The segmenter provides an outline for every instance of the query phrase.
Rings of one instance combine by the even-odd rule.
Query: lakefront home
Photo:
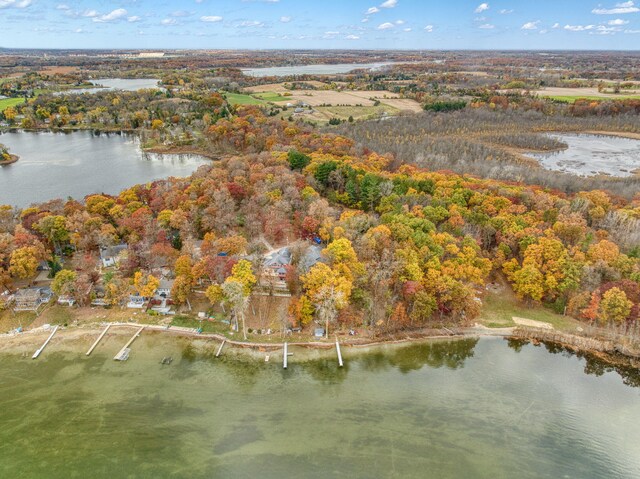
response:
[[[107,247],[100,247],[100,260],[102,267],[106,268],[116,266],[119,262],[121,258],[123,252],[127,249],[128,245],[124,244],[125,243]]]

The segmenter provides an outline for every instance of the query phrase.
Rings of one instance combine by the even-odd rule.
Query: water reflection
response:
[[[558,354],[568,358],[576,357],[585,361],[584,369],[584,373],[588,375],[602,376],[606,373],[614,372],[619,375],[625,385],[633,387],[640,387],[640,369],[632,366],[632,360],[624,357],[611,357],[611,360],[620,364],[613,364],[602,359],[590,352],[576,351],[560,344],[547,342],[541,342],[533,345],[539,347],[544,347],[550,354]],[[507,341],[508,346],[517,353],[521,352],[523,347],[531,342],[525,339],[509,338]]]

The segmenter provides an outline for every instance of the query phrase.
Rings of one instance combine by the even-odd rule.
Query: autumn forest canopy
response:
[[[81,307],[91,304],[99,290],[105,307],[118,307],[131,295],[151,298],[160,286],[160,269],[170,271],[172,300],[180,306],[199,293],[214,307],[224,303],[233,323],[244,322],[252,296],[273,293],[275,282],[290,295],[283,320],[284,327],[363,327],[378,333],[433,326],[472,324],[481,314],[488,284],[506,284],[524,305],[540,305],[592,325],[631,327],[640,319],[640,198],[638,177],[583,177],[546,170],[521,154],[524,150],[553,151],[564,146],[544,133],[557,131],[639,133],[640,102],[633,99],[565,102],[539,98],[528,91],[552,80],[535,75],[537,58],[524,58],[506,75],[497,76],[507,57],[492,58],[481,77],[431,64],[424,73],[412,62],[380,73],[362,72],[319,82],[290,82],[287,91],[384,91],[419,105],[423,112],[405,112],[358,120],[336,117],[335,121],[317,123],[301,116],[316,106],[285,106],[287,100],[248,93],[243,89],[274,80],[249,79],[235,68],[178,70],[177,59],[162,59],[161,90],[107,91],[96,94],[31,94],[46,85],[82,83],[86,76],[79,72],[59,74],[27,73],[2,84],[7,91],[29,91],[25,103],[4,109],[2,117],[7,127],[30,129],[86,129],[136,132],[146,148],[169,151],[186,149],[217,158],[185,178],[170,178],[128,188],[117,195],[93,194],[81,199],[56,199],[20,210],[7,205],[0,208],[0,290],[13,289],[34,277],[44,261],[54,270],[52,288],[56,294],[73,297]],[[106,271],[94,267],[101,251],[117,245],[126,247],[117,268]],[[286,248],[287,261],[274,273],[264,267],[269,248]],[[256,102],[237,104],[238,95],[245,95]],[[319,251],[311,264],[306,260],[312,247]],[[132,75],[150,74],[138,64]],[[377,94],[370,102],[394,102]],[[2,146],[0,153],[7,160],[10,153]]]

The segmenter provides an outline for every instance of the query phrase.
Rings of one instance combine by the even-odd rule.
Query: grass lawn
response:
[[[0,99],[0,111],[3,111],[4,109],[24,103],[24,98],[7,98],[5,99]]]
[[[255,98],[249,95],[244,94],[232,93],[226,93],[225,95],[229,103],[236,105],[265,105],[268,103],[264,100]]]
[[[294,102],[290,97],[286,97],[274,92],[263,92],[261,93],[256,93],[252,96],[259,98],[268,102],[279,102],[288,100]]]
[[[397,114],[399,110],[390,106],[381,104],[377,106],[344,106],[316,107],[315,109],[328,119],[334,117],[346,120],[351,116],[356,120],[372,119],[381,116],[385,112],[389,115],[393,115]]]
[[[614,97],[609,97],[605,98],[596,96],[550,96],[540,95],[553,100],[565,102],[570,103],[574,103],[578,100],[582,99],[598,101],[616,100],[635,99],[640,99],[640,96],[636,95],[626,96],[622,95]]]
[[[498,293],[491,293],[484,297],[482,310],[478,323],[488,327],[494,328],[511,327],[516,325],[512,320],[512,316],[550,323],[556,330],[565,330],[574,329],[579,322],[570,317],[557,314],[549,309],[536,305],[529,306],[518,301],[511,291],[505,291]]]
[[[193,328],[202,328],[203,332],[208,333],[214,333],[223,334],[229,331],[229,325],[220,321],[218,315],[216,315],[216,321],[199,320],[186,316],[180,315],[176,315],[172,318],[171,325],[174,326]]]

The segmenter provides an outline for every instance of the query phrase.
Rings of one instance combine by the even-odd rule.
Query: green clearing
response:
[[[334,117],[346,120],[351,116],[356,120],[364,120],[379,117],[385,112],[389,115],[394,115],[398,113],[399,109],[387,105],[381,104],[377,106],[341,106],[319,107],[315,107],[316,110],[328,119]]]
[[[225,93],[228,102],[235,105],[265,105],[268,103],[264,100],[255,98],[249,95],[244,94],[232,93]]]
[[[504,291],[497,293],[491,293],[483,298],[483,304],[481,314],[478,320],[479,323],[491,328],[496,328],[511,327],[516,326],[511,317],[517,317],[550,323],[556,330],[572,330],[580,323],[571,317],[559,315],[548,309],[538,305],[528,305],[517,300],[511,291]]]
[[[547,96],[541,95],[545,98],[568,103],[574,103],[578,100],[592,100],[596,101],[619,100],[636,99],[640,99],[640,95],[622,96],[610,97],[586,96]]]
[[[286,97],[274,92],[264,92],[260,93],[256,93],[252,96],[266,101],[269,102],[280,102],[289,100],[293,101],[290,97]]]
[[[205,320],[199,320],[183,315],[177,315],[172,318],[171,325],[175,326],[191,328],[202,328],[202,331],[206,333],[213,333],[224,334],[229,331],[229,325],[221,322],[218,318],[221,315],[215,315],[217,319],[213,321]]]
[[[24,103],[24,98],[7,98],[5,99],[0,99],[0,111],[3,111],[4,109]]]

